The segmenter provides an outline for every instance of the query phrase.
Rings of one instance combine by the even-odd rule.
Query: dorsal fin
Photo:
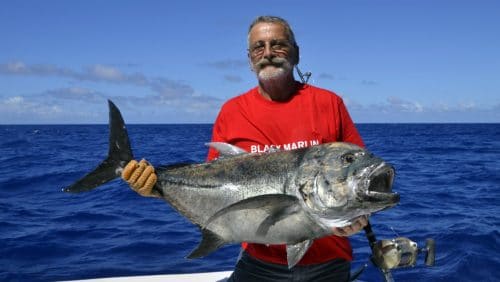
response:
[[[247,154],[247,152],[241,148],[235,146],[228,143],[220,142],[210,142],[205,144],[205,145],[214,149],[218,151],[221,157],[227,157],[239,155],[243,154]]]

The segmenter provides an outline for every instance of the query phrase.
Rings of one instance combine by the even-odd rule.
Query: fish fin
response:
[[[271,227],[276,223],[286,218],[292,214],[297,213],[302,208],[299,203],[297,198],[291,195],[279,194],[268,194],[249,198],[235,203],[220,210],[213,215],[206,221],[205,226],[206,228],[210,228],[210,224],[216,221],[221,222],[225,222],[225,219],[229,218],[234,214],[240,211],[247,210],[253,210],[258,209],[265,212],[261,213],[252,213],[253,218],[261,216],[255,220],[260,223],[253,232],[260,237],[265,236]]]
[[[288,198],[283,202],[282,197],[278,197],[274,199],[281,202],[275,206],[269,205],[272,206],[268,208],[269,214],[261,223],[258,228],[256,232],[257,236],[265,236],[268,232],[270,227],[274,225],[275,223],[287,218],[287,217],[300,211],[301,207],[298,203],[297,198],[293,197],[294,198]],[[259,198],[255,200],[260,200]]]
[[[221,157],[229,157],[249,153],[244,150],[243,149],[228,143],[220,142],[210,142],[205,144],[205,145],[218,151]]]
[[[187,257],[187,258],[191,259],[203,257],[216,250],[226,243],[223,238],[215,233],[208,229],[203,228],[201,229],[202,235],[202,240],[197,247],[197,248],[192,251]]]
[[[364,265],[362,265],[352,272],[350,274],[349,282],[354,281],[358,281],[357,279],[363,272],[366,268],[367,266],[366,262]]]
[[[303,241],[293,245],[288,245],[286,246],[287,254],[287,259],[289,270],[293,267],[300,261],[307,251],[312,244],[314,240],[305,240]]]
[[[91,190],[120,176],[121,170],[133,157],[127,131],[120,111],[112,101],[108,100],[109,112],[109,126],[110,130],[109,137],[109,149],[107,158],[102,162],[92,171],[79,180],[62,190],[65,192],[77,193]]]

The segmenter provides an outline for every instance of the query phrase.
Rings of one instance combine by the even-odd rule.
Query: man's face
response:
[[[249,34],[249,57],[251,62],[252,68],[256,73],[260,80],[274,79],[286,76],[292,71],[293,67],[292,59],[297,51],[288,40],[284,27],[278,23],[257,23],[252,29]]]

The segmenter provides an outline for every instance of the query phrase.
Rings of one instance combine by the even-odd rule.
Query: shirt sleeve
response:
[[[341,124],[341,135],[342,133],[341,140],[343,142],[348,142],[359,146],[364,148],[365,145],[360,135],[349,114],[346,108],[342,99],[340,99],[339,105],[339,112]]]

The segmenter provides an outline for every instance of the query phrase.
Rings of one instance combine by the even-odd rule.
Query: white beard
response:
[[[268,80],[277,79],[285,75],[286,73],[285,69],[281,67],[277,68],[272,66],[268,66],[258,72],[258,76],[259,80],[264,80],[262,81]]]
[[[259,81],[264,82],[272,80],[279,80],[277,79],[285,78],[293,69],[291,65],[287,62],[282,65],[282,66],[278,67],[272,66],[267,66],[260,70],[257,75],[259,79]]]

